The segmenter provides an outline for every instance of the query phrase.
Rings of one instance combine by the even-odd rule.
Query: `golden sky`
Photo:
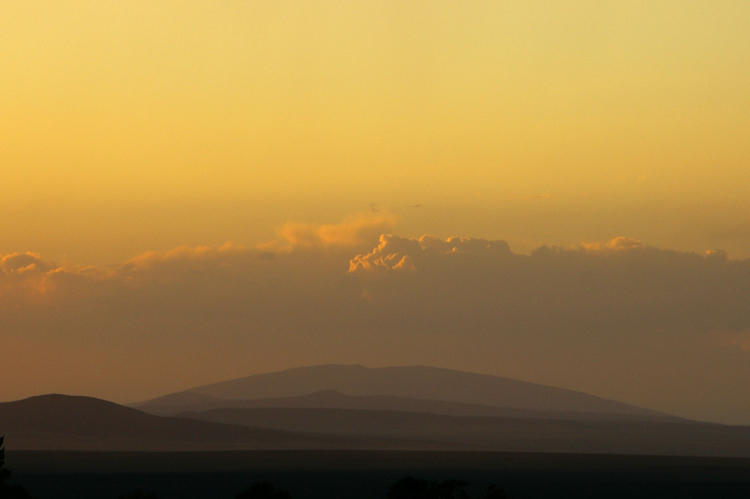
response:
[[[747,423],[748,406],[727,386],[750,384],[747,265],[750,249],[750,9],[748,1],[408,1],[257,1],[135,0],[44,2],[0,1],[0,262],[0,339],[19,353],[14,362],[45,359],[36,374],[0,391],[0,400],[53,390],[90,394],[127,402],[234,376],[324,361],[380,365],[421,363],[501,374],[573,388],[695,417]],[[398,286],[421,293],[456,276],[450,273],[410,284],[364,280],[348,268],[381,268],[366,258],[389,232],[406,246],[388,253],[416,261],[422,235],[506,241],[517,259],[544,245],[555,246],[564,259],[606,254],[597,286],[616,290],[622,269],[672,280],[662,288],[677,295],[662,316],[640,298],[650,287],[633,283],[625,297],[607,295],[612,314],[600,318],[574,314],[547,334],[526,315],[497,317],[488,301],[471,320],[433,294],[413,306],[427,315],[432,306],[455,312],[442,326],[396,314],[415,330],[403,336],[363,303],[353,304],[336,294],[351,285],[361,299],[382,293],[386,304],[410,303]],[[317,316],[273,323],[301,299],[322,289],[333,294],[322,309],[349,317],[329,323]],[[554,292],[563,293],[581,267],[557,262],[558,282],[542,284],[546,298],[526,297],[519,309],[535,305],[558,319]],[[268,316],[243,311],[234,298],[252,296],[258,281],[278,290]],[[160,296],[150,287],[175,281],[213,297],[197,310],[193,295]],[[228,333],[204,368],[185,374],[185,367],[206,354],[219,330]],[[688,400],[670,400],[679,372],[696,388]],[[515,272],[478,254],[469,269],[498,264],[498,275]],[[272,271],[255,269],[264,250],[278,257]],[[451,326],[469,320],[477,329],[463,341]],[[687,369],[707,350],[712,356],[698,377]],[[258,319],[282,338],[278,343],[245,321]],[[134,359],[144,365],[142,377],[121,381]],[[490,319],[511,321],[501,334],[491,336]],[[716,293],[712,311],[698,306],[702,293]],[[486,296],[502,300],[506,288],[489,286]],[[693,322],[684,320],[680,306],[700,311]],[[596,304],[581,296],[581,310],[595,314]],[[126,282],[137,273],[143,287],[133,291]],[[236,276],[222,273],[224,264],[245,269]],[[164,322],[196,309],[201,317]],[[699,397],[714,397],[715,409],[702,408]],[[376,346],[386,336],[398,354]],[[151,274],[152,260],[172,270]],[[642,359],[628,379],[628,359]],[[466,281],[457,293],[485,286]],[[281,285],[299,278],[299,293]],[[652,375],[673,381],[650,386]],[[136,304],[152,309],[129,316]],[[684,342],[675,337],[690,324]],[[309,268],[322,261],[327,273]],[[441,347],[460,352],[450,358]]]
[[[524,253],[541,244],[571,244],[626,235],[660,246],[699,251],[720,247],[739,257],[750,256],[750,207],[746,196],[750,173],[750,6],[745,1],[519,2],[433,2],[83,1],[43,4],[11,0],[0,3],[0,208],[0,252],[27,251],[89,263],[116,263],[141,252],[184,244],[259,243],[287,221],[333,222],[375,204],[401,216],[400,232],[411,235],[502,237]]]

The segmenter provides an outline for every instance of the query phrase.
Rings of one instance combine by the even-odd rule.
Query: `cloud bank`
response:
[[[716,251],[701,255],[655,248],[625,237],[571,248],[541,246],[529,255],[513,253],[506,242],[471,238],[405,238],[387,233],[394,221],[386,216],[356,217],[337,225],[311,226],[291,223],[279,230],[279,240],[253,248],[235,246],[180,248],[140,255],[115,267],[60,266],[34,253],[0,256],[0,340],[16,353],[0,368],[5,381],[0,398],[6,399],[50,391],[83,392],[127,402],[190,386],[273,369],[325,362],[362,363],[370,365],[429,364],[497,374],[573,388],[692,417],[750,424],[750,402],[745,393],[750,377],[750,260],[733,260]]]

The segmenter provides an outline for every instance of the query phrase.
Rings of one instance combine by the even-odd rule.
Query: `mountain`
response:
[[[153,412],[173,413],[197,407],[210,408],[226,406],[222,401],[232,400],[232,406],[237,406],[236,400],[278,399],[305,396],[327,390],[333,390],[349,396],[367,397],[378,396],[468,404],[508,409],[562,413],[608,414],[661,419],[670,415],[575,391],[495,376],[422,366],[368,368],[358,365],[321,365],[256,375],[195,388],[155,399],[133,406]],[[370,409],[385,409],[393,400],[380,399],[384,406],[364,404]],[[423,404],[425,409],[438,410],[438,406]],[[398,407],[401,411],[410,404],[405,402]],[[469,412],[478,410],[466,408]]]
[[[173,416],[185,412],[201,412],[225,408],[272,408],[343,409],[373,411],[388,411],[409,412],[464,417],[485,417],[533,419],[589,420],[594,421],[642,420],[661,421],[687,421],[673,416],[656,414],[625,414],[581,412],[543,411],[497,407],[475,404],[416,399],[384,395],[356,396],[346,395],[334,390],[324,390],[303,396],[245,400],[241,399],[225,400],[189,392],[170,395],[139,405],[138,409],[151,414],[166,416]]]
[[[332,409],[273,408],[217,409],[199,413],[187,412],[179,416],[198,420],[347,437],[361,439],[410,439],[433,442],[437,445],[471,448],[491,451],[591,453],[661,455],[750,457],[750,427],[741,427],[685,421],[584,421],[549,420],[524,418],[460,417],[410,412]]]
[[[131,450],[167,451],[175,450],[287,449],[430,449],[435,447],[428,443],[401,441],[362,440],[345,437],[287,431],[156,416],[95,398],[58,395],[46,395],[13,402],[0,403],[0,435],[5,435],[7,449],[44,450]]]
[[[48,395],[0,404],[0,431],[9,450],[169,451],[270,450],[308,449],[313,450],[484,450],[534,452],[609,453],[750,457],[750,428],[679,421],[570,421],[526,418],[458,417],[413,412],[294,408],[221,409],[197,413],[184,413],[179,417],[161,417],[94,398]]]

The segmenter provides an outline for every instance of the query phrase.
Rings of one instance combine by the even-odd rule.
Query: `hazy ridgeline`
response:
[[[0,429],[9,436],[9,449],[20,450],[174,451],[267,450],[473,450],[519,452],[550,452],[736,457],[750,457],[750,428],[692,421],[584,393],[493,376],[425,367],[407,367],[370,369],[360,366],[329,365],[295,369],[249,377],[164,396],[130,408],[90,397],[48,395],[0,404]]]
[[[35,499],[56,498],[196,499],[208,497],[232,499],[240,492],[250,490],[244,499],[310,499],[339,498],[388,499],[389,488],[405,476],[415,477],[392,494],[390,499],[460,499],[503,499],[502,488],[510,498],[652,498],[746,497],[750,492],[750,428],[698,422],[574,391],[498,377],[424,367],[369,369],[364,367],[327,365],[270,373],[197,388],[127,407],[95,398],[49,395],[0,404],[0,429],[6,433],[16,493],[26,489]],[[280,489],[264,486],[248,489],[252,484],[271,482]]]

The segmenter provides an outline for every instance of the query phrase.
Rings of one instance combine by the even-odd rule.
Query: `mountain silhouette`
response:
[[[320,365],[257,375],[199,387],[134,405],[145,410],[164,413],[168,406],[172,406],[172,414],[185,410],[227,407],[220,400],[249,400],[300,397],[330,390],[349,396],[366,397],[374,396],[467,404],[507,409],[561,413],[576,413],[622,415],[660,419],[671,417],[664,413],[594,396],[581,392],[516,380],[509,378],[438,368],[420,366],[369,368],[358,365]],[[409,410],[419,404],[382,398],[378,400],[361,401],[361,407],[347,407],[352,408]],[[452,409],[436,404],[422,404],[420,412],[433,412],[458,411],[453,415],[468,415],[482,411],[477,408],[464,408],[468,413],[461,413],[457,406]],[[332,408],[344,406],[327,405]],[[326,397],[319,394],[318,399]]]
[[[405,441],[401,442],[361,441],[349,438],[198,421],[189,419],[161,417],[95,398],[63,395],[44,395],[13,402],[0,403],[0,433],[5,435],[7,449],[46,450],[220,450],[243,449],[290,449],[431,448],[430,444],[423,444]]]
[[[0,434],[5,434],[9,450],[169,451],[284,450],[486,450],[534,452],[611,453],[750,457],[750,428],[680,421],[575,421],[522,418],[460,417],[401,411],[375,411],[346,409],[272,408],[221,409],[195,413],[184,413],[179,417],[162,417],[94,398],[57,395],[46,395],[14,402],[0,403]]]
[[[137,406],[141,411],[164,416],[172,416],[187,412],[202,412],[216,409],[247,408],[349,409],[354,410],[411,412],[463,417],[482,417],[606,421],[687,421],[681,418],[659,413],[629,414],[558,411],[542,411],[526,409],[517,409],[466,403],[416,399],[385,395],[369,395],[358,396],[346,395],[334,390],[323,390],[303,396],[259,399],[233,399],[227,400],[188,392],[175,394],[159,398]]]

